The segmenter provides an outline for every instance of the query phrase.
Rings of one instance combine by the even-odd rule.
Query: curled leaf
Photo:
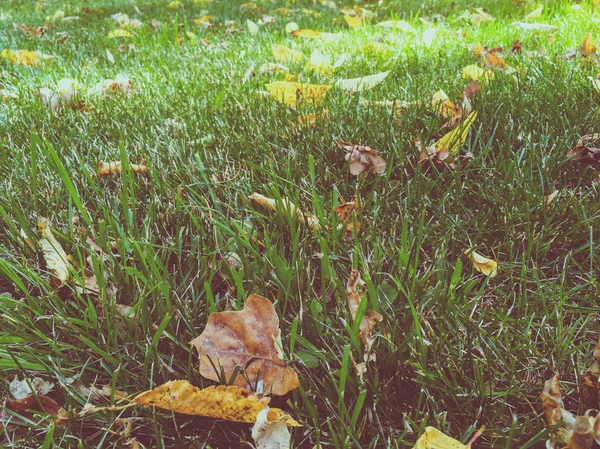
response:
[[[497,262],[493,260],[487,258],[472,250],[471,254],[471,258],[475,269],[478,271],[491,278],[495,277],[497,274]]]
[[[348,152],[345,157],[350,163],[350,173],[356,176],[360,175],[363,171],[367,170],[379,174],[385,173],[386,169],[386,161],[381,157],[377,155],[377,151],[369,147],[365,146],[354,145],[350,142],[339,140],[338,147]]]
[[[413,449],[469,449],[467,446],[456,440],[446,435],[437,429],[429,426],[425,428],[424,432],[417,441]]]
[[[244,388],[253,388],[260,394],[284,395],[299,386],[298,374],[284,359],[281,350],[281,332],[279,328],[279,321],[273,305],[268,299],[257,295],[250,295],[243,309],[238,311],[215,312],[210,315],[206,327],[200,336],[192,340],[191,344],[197,348],[200,354],[200,374],[208,379],[219,381],[219,366],[224,371],[227,381]],[[244,369],[244,375],[239,375],[232,380],[231,375],[240,367]]]
[[[354,321],[364,294],[359,288],[365,286],[365,282],[361,279],[359,270],[352,270],[347,282],[347,297],[348,309]],[[368,309],[364,314],[361,321],[360,328],[361,339],[365,347],[365,351],[368,353],[371,349],[374,342],[374,338],[372,334],[378,322],[383,321],[383,316],[377,312]]]
[[[358,78],[348,79],[340,79],[336,81],[335,86],[348,92],[351,93],[359,92],[370,89],[383,81],[389,75],[390,71],[383,72]]]
[[[252,437],[256,444],[256,449],[285,449],[290,447],[291,437],[286,420],[290,417],[285,416],[273,421],[269,419],[270,408],[267,406],[258,413],[256,421],[252,429]]]
[[[299,222],[304,223],[311,229],[321,230],[321,226],[318,218],[311,214],[304,213],[298,208],[287,198],[282,198],[281,207],[278,205],[276,200],[271,198],[266,197],[257,193],[253,193],[249,198],[264,207],[276,212],[288,213],[291,215],[296,215]]]

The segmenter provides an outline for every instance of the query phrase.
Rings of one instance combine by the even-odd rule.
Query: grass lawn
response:
[[[168,0],[8,1],[0,3],[0,49],[10,49],[0,63],[0,394],[7,398],[11,380],[38,377],[56,384],[48,395],[72,415],[66,426],[55,425],[51,416],[34,414],[24,424],[0,429],[0,447],[133,448],[117,419],[133,417],[133,435],[142,448],[249,448],[251,426],[138,407],[76,415],[88,401],[104,407],[118,403],[117,389],[131,395],[179,378],[203,388],[213,384],[198,372],[198,351],[189,344],[205,327],[211,312],[241,309],[250,293],[272,299],[280,320],[284,352],[299,373],[300,387],[270,403],[291,413],[304,427],[292,431],[293,448],[411,448],[426,426],[433,426],[466,443],[482,424],[486,426],[473,448],[541,448],[548,437],[539,396],[546,378],[560,373],[566,410],[578,412],[578,375],[590,365],[598,331],[600,255],[600,208],[597,166],[570,160],[566,155],[581,136],[598,132],[600,97],[591,80],[600,75],[596,54],[564,56],[589,33],[600,37],[600,11],[590,2],[547,1],[538,18],[524,18],[542,4],[503,1],[404,1],[359,5],[377,14],[349,30],[343,11],[354,3],[271,0],[243,3],[226,0]],[[415,138],[427,146],[449,131],[431,96],[441,88],[457,106],[472,76],[462,77],[463,67],[479,65],[481,90],[471,100],[477,115],[460,150],[473,156],[453,169],[448,163],[421,162]],[[337,85],[319,103],[305,99],[292,108],[269,95],[266,85],[279,80],[325,85],[387,71],[391,72],[375,87],[352,93]],[[384,316],[374,331],[373,355],[362,378],[353,364],[363,360],[365,350],[347,307],[346,281],[355,268],[366,282],[364,307]],[[70,257],[70,280],[58,285],[43,255],[37,221],[47,217],[54,236]],[[384,173],[351,174],[340,140],[373,148],[387,162]],[[247,197],[256,192],[274,199],[281,210],[283,197],[319,220],[321,229],[309,229],[304,216],[266,209]],[[333,210],[359,197],[361,212],[349,237]],[[503,47],[506,67],[489,71],[472,46]],[[498,262],[498,275],[491,278],[476,270],[467,253],[472,250]],[[285,30],[289,21],[307,29],[340,34],[319,39],[296,38]],[[55,57],[30,67],[15,50],[37,51]],[[121,161],[122,175],[97,176],[98,162]],[[276,61],[272,49],[280,43],[298,53],[290,62]],[[510,25],[515,21],[550,24],[557,30],[524,30]],[[138,20],[119,38],[117,12]],[[380,21],[406,20],[413,30],[377,26]],[[98,281],[94,292],[79,288],[85,275]],[[62,93],[55,93],[62,78],[76,80]],[[474,8],[483,7],[495,20],[486,21]],[[90,386],[107,390],[107,396],[90,395]],[[133,164],[146,164],[148,173],[135,173]],[[316,116],[313,127],[304,113]]]

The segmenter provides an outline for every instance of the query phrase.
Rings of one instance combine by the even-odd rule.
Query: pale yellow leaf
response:
[[[287,63],[292,62],[300,62],[303,58],[303,54],[300,52],[292,49],[284,45],[278,44],[273,47],[273,55],[276,61]]]
[[[268,419],[270,408],[267,406],[258,413],[256,421],[252,429],[252,437],[256,444],[256,449],[285,449],[290,447],[291,437],[286,420],[288,417],[282,417],[275,421],[271,421]]]
[[[446,435],[434,427],[427,426],[424,432],[415,444],[414,449],[469,449],[467,446],[456,440]]]
[[[344,90],[348,92],[358,92],[370,89],[380,83],[389,75],[390,71],[383,72],[358,78],[350,79],[341,79],[336,81],[335,86]]]
[[[110,39],[119,38],[130,37],[131,33],[125,30],[121,29],[116,29],[108,34],[108,38]]]
[[[251,35],[255,35],[258,34],[259,30],[259,26],[254,22],[248,19],[247,21],[246,19],[246,26],[248,30],[248,31]]]
[[[471,254],[471,258],[474,266],[476,270],[491,278],[495,277],[497,274],[497,262],[493,260],[487,258],[472,250]]]
[[[309,104],[316,105],[322,101],[328,91],[333,86],[327,85],[316,85],[285,81],[276,81],[265,86],[275,100],[279,101],[291,107],[296,107],[299,101]]]
[[[345,15],[344,18],[349,28],[354,29],[355,29],[359,28],[362,24],[362,18],[360,17]]]
[[[59,286],[65,283],[70,277],[70,272],[71,266],[66,253],[58,241],[54,237],[48,220],[44,218],[40,218],[38,221],[38,229],[42,237],[39,241],[39,244],[42,249],[47,269],[52,272]]]
[[[391,21],[386,21],[378,23],[377,26],[387,28],[399,30],[411,33],[416,33],[416,29],[406,21],[397,21],[389,20]]]
[[[316,216],[309,214],[303,212],[292,203],[289,199],[285,198],[282,199],[281,206],[278,205],[276,200],[254,192],[249,198],[264,207],[278,213],[288,213],[291,215],[296,215],[299,222],[304,223],[310,228],[319,230],[321,227],[319,220]]]

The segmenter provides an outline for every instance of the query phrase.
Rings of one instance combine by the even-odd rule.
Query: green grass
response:
[[[181,9],[167,9],[168,2],[97,1],[87,14],[78,10],[85,2],[47,0],[36,13],[36,2],[3,2],[0,12],[12,15],[0,23],[0,48],[40,50],[57,58],[34,69],[0,60],[0,88],[18,91],[20,99],[0,103],[0,391],[6,396],[13,376],[40,376],[58,384],[50,396],[70,411],[80,410],[87,400],[78,385],[109,385],[132,394],[181,377],[201,387],[212,384],[199,376],[197,354],[188,342],[201,333],[211,312],[240,308],[251,292],[273,299],[281,322],[283,344],[291,359],[299,361],[300,388],[271,403],[290,411],[305,427],[293,433],[294,447],[410,448],[426,425],[432,425],[465,442],[483,424],[487,428],[475,448],[540,447],[544,429],[539,394],[549,370],[561,373],[567,408],[577,411],[577,375],[590,364],[597,330],[600,260],[600,191],[591,183],[599,171],[566,161],[565,154],[580,136],[598,131],[598,95],[587,78],[599,76],[599,67],[564,58],[565,49],[576,46],[587,32],[600,35],[600,13],[585,1],[577,12],[567,2],[548,2],[540,21],[557,25],[554,42],[547,43],[547,33],[527,33],[507,26],[537,6],[493,1],[481,2],[497,20],[477,27],[460,17],[469,2],[401,1],[379,5],[375,22],[401,16],[423,32],[422,17],[441,21],[439,39],[428,49],[409,34],[368,25],[347,31],[340,11],[300,0],[289,8],[318,10],[319,18],[298,11],[260,29],[259,35],[223,33],[225,20],[233,20],[239,28],[284,5],[283,1],[261,2],[254,11],[229,1],[201,5],[185,0]],[[34,424],[0,431],[1,447],[123,447],[116,418],[135,416],[134,434],[143,447],[204,448],[244,447],[240,440],[250,440],[250,426],[134,409],[76,417],[65,427],[49,427],[50,418],[37,417]],[[457,102],[467,82],[460,77],[462,67],[478,62],[468,46],[478,44],[509,49],[516,38],[523,42],[524,55],[505,55],[509,66],[522,69],[514,76],[498,73],[474,100],[478,116],[465,146],[475,159],[458,171],[422,172],[413,139],[427,143],[442,136],[442,121],[427,105],[409,107],[396,117],[388,110],[366,105],[361,100],[427,101],[440,88]],[[264,85],[284,75],[257,75],[260,65],[273,61],[272,46],[280,42],[302,51],[305,61],[287,65],[300,81],[333,82],[304,70],[305,62],[315,48],[335,57],[348,52],[351,59],[335,71],[333,80],[392,70],[381,85],[352,97],[333,89],[316,111],[329,110],[328,117],[312,129],[292,130],[298,113],[262,95]],[[102,292],[97,296],[77,293],[73,284],[53,289],[40,251],[25,244],[20,229],[35,241],[37,217],[49,217],[58,239],[80,268],[89,255]],[[346,308],[345,283],[353,267],[366,279],[368,304],[384,316],[374,347],[377,358],[361,382],[354,373],[350,356],[362,358],[360,341]],[[310,231],[294,218],[269,213],[247,200],[254,191],[274,198],[287,197],[334,229],[333,208],[360,195],[364,205],[362,232],[348,241],[344,231]],[[90,110],[50,110],[33,93],[68,76],[86,87],[124,72],[133,80],[133,95],[89,100]],[[339,138],[375,148],[389,163],[385,175],[353,177],[336,143]],[[106,35],[116,27],[109,15],[122,11],[143,21],[161,20],[162,29],[139,28],[131,38],[109,40]],[[98,161],[146,161],[151,173],[102,179],[94,175]],[[52,24],[43,38],[27,37],[11,24],[40,25],[59,8],[80,21]],[[327,42],[294,39],[284,32],[288,20],[311,29],[344,33],[339,39]],[[498,277],[486,280],[463,254],[471,247],[499,261]],[[361,55],[357,49],[374,41],[388,45],[387,55]],[[204,31],[192,22],[206,10],[216,27]],[[84,243],[90,235],[107,254],[104,261]],[[127,320],[116,311],[115,304],[131,305],[136,316]],[[561,194],[547,209],[543,197],[556,190]],[[131,41],[136,49],[122,55],[117,46]],[[232,252],[241,259],[237,267],[226,263]],[[241,82],[250,65],[256,64],[256,74]],[[546,55],[526,57],[544,46]]]

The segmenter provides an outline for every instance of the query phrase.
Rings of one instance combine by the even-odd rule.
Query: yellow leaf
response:
[[[119,160],[115,162],[100,162],[98,165],[98,176],[104,177],[122,173],[122,164]],[[144,173],[148,172],[148,166],[141,164],[130,164],[131,171],[135,173]]]
[[[476,270],[491,278],[495,277],[497,274],[497,262],[493,260],[487,258],[481,255],[474,251],[471,251],[471,257],[474,266]]]
[[[469,130],[477,115],[477,111],[474,111],[456,128],[446,134],[435,143],[435,148],[437,152],[443,151],[447,151],[450,156],[456,156],[459,152],[461,147],[466,140]]]
[[[178,1],[171,1],[167,6],[167,8],[172,9],[177,9],[181,7],[182,5],[182,3]]]
[[[446,435],[434,427],[427,426],[424,432],[415,444],[414,449],[469,449],[467,446],[456,440]]]
[[[291,107],[296,107],[298,101],[304,102],[308,104],[317,105],[322,101],[328,91],[333,86],[327,85],[317,85],[283,81],[276,81],[265,86],[266,88],[276,100],[281,102]]]
[[[39,241],[39,244],[42,249],[47,269],[51,271],[58,282],[58,286],[62,285],[70,278],[70,269],[71,265],[65,251],[53,235],[48,220],[44,218],[40,218],[37,223],[39,231],[42,237]]]
[[[300,30],[293,31],[292,34],[294,37],[312,39],[318,39],[322,38],[322,34],[321,32],[308,29],[298,29]]]
[[[464,79],[479,80],[486,81],[493,78],[494,74],[492,70],[487,70],[482,68],[474,64],[464,67],[462,71],[462,78]]]
[[[328,77],[332,75],[334,71],[330,58],[319,51],[314,51],[311,55],[307,64],[307,68],[320,75],[326,77]]]
[[[252,35],[256,35],[259,31],[259,26],[254,22],[248,19],[246,21],[246,26],[248,30],[248,32]]]
[[[311,229],[321,230],[321,226],[317,217],[311,214],[304,213],[298,208],[287,198],[283,198],[281,206],[280,208],[275,200],[264,196],[254,192],[249,198],[264,207],[276,212],[283,212],[288,213],[291,215],[295,214],[299,222],[304,223]]]
[[[122,29],[116,29],[108,34],[108,38],[110,39],[126,37],[130,37],[131,35],[132,34],[127,31]]]
[[[206,24],[210,24],[210,20],[213,18],[209,15],[205,15],[201,17],[198,17],[200,18],[194,20],[194,23],[199,26],[201,26],[204,24],[206,27]]]
[[[278,44],[273,47],[273,55],[275,59],[280,62],[298,62],[302,60],[303,56],[301,52],[294,50],[289,48],[284,45]]]
[[[17,56],[14,52],[9,49],[5,49],[0,52],[0,57],[9,61],[15,65],[18,61]]]
[[[343,89],[349,92],[358,92],[370,89],[380,83],[389,75],[390,71],[387,71],[376,74],[352,79],[347,79],[337,80],[335,84],[336,87]]]
[[[432,106],[436,112],[446,118],[450,118],[456,115],[460,115],[460,108],[454,104],[443,90],[438,90],[432,97]]]
[[[356,17],[345,15],[344,18],[349,28],[354,29],[355,29],[359,28],[362,24],[362,18],[360,17]]]
[[[154,389],[140,394],[133,399],[134,403],[145,406],[152,406],[179,413],[190,415],[201,416],[237,422],[255,423],[258,415],[269,403],[269,398],[260,398],[246,389],[234,386],[212,386],[201,390],[184,380],[177,380],[168,382]],[[301,427],[294,419],[286,415],[280,409],[270,408],[268,412],[268,421],[275,421],[285,419],[288,426]]]

